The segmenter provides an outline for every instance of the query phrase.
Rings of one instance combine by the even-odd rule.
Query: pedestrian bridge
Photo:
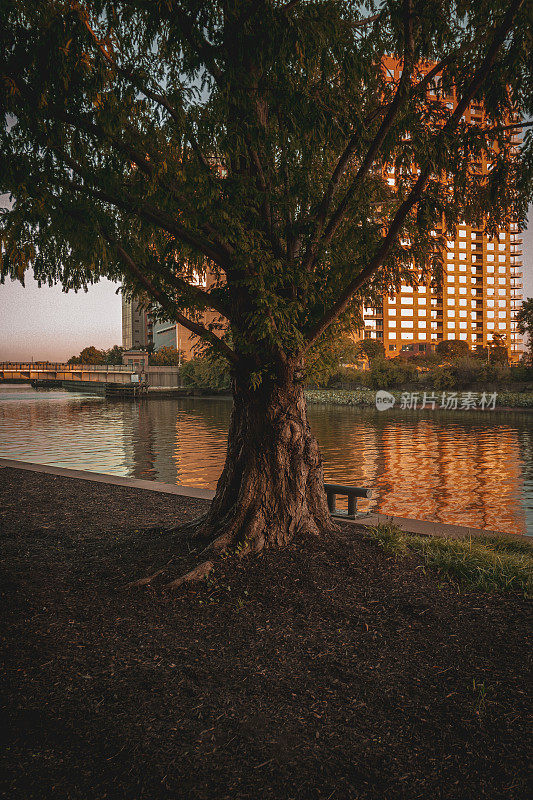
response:
[[[73,382],[131,385],[137,377],[133,367],[129,365],[81,365],[45,362],[0,362],[0,381],[29,381]]]
[[[151,389],[155,391],[181,388],[182,384],[179,367],[149,366],[141,372],[133,365],[103,365],[71,364],[47,362],[0,362],[0,382],[28,382],[37,387],[45,387],[60,386],[64,388],[75,388],[111,394],[115,392],[136,395]]]

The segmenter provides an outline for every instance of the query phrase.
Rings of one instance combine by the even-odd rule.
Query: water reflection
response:
[[[374,487],[376,497],[365,506],[385,513],[522,533],[533,533],[533,459],[530,417],[527,413],[454,412],[449,414],[426,412],[381,412],[339,407],[310,406],[311,425],[321,444],[327,480]],[[228,399],[178,398],[162,398],[136,403],[60,391],[37,392],[28,387],[0,387],[0,456],[186,485],[214,487],[223,464],[231,403]]]

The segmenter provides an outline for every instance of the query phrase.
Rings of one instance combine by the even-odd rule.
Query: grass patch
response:
[[[485,536],[463,539],[452,539],[436,537],[426,537],[407,533],[394,526],[388,525],[381,525],[370,530],[370,536],[387,552],[400,555],[415,553],[422,557],[427,566],[462,584],[467,584],[483,591],[519,594],[528,597],[533,597],[533,546],[527,541],[514,540],[503,536]]]

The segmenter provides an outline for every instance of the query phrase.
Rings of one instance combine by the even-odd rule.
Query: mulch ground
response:
[[[202,512],[205,503],[174,496],[0,468],[0,507],[3,622],[1,632],[4,664],[2,746],[6,798],[92,798],[223,800],[312,798],[318,800],[527,798],[529,613],[525,600],[459,590],[411,559],[394,560],[354,528],[345,525],[344,538],[298,540],[289,548],[244,561],[226,560],[211,582],[170,594],[158,589],[126,590],[125,583],[154,571],[175,556],[167,578],[175,577],[193,563],[187,547],[169,528]]]

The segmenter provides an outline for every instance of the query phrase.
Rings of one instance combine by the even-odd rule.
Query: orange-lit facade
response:
[[[471,349],[492,343],[494,333],[504,335],[511,361],[517,361],[523,351],[522,341],[517,331],[516,314],[522,302],[522,244],[517,224],[511,224],[510,229],[500,231],[498,238],[489,239],[482,229],[464,225],[458,226],[456,238],[447,240],[442,285],[437,288],[426,285],[413,288],[403,284],[400,292],[392,297],[385,295],[382,304],[376,308],[365,308],[363,312],[364,326],[361,336],[382,341],[387,356],[393,357],[403,350],[431,350],[439,341],[453,339],[465,341]],[[481,125],[485,122],[483,107],[473,102],[465,113],[465,121]],[[401,62],[388,58],[384,64],[389,81],[398,81],[401,73]],[[451,110],[457,101],[452,90],[441,97]],[[395,186],[395,172],[385,172],[384,176],[391,187]],[[486,174],[489,164],[483,163],[476,167]],[[519,129],[513,138],[513,146],[519,146]]]

